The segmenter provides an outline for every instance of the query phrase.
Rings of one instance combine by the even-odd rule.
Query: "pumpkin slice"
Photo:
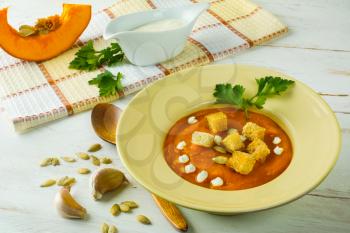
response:
[[[62,14],[59,18],[60,23],[58,27],[46,34],[36,34],[25,37],[20,35],[17,30],[16,30],[9,25],[7,19],[7,8],[0,10],[0,47],[13,56],[24,60],[33,61],[43,61],[55,57],[70,48],[76,41],[88,25],[91,17],[91,5],[69,4],[63,4],[63,10]]]

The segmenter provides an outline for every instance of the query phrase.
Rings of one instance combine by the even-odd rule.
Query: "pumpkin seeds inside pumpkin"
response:
[[[18,33],[23,37],[27,37],[31,35],[33,35],[37,33],[37,30],[33,27],[29,25],[22,25],[19,27],[19,31]]]

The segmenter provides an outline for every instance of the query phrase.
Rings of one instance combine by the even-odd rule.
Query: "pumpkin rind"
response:
[[[29,61],[41,61],[50,59],[60,54],[70,48],[76,41],[88,25],[91,18],[91,5],[69,4],[63,4],[63,11],[60,17],[61,25],[56,29],[44,35],[36,35],[25,37],[20,36],[17,31],[8,24],[7,17],[7,8],[0,10],[0,47],[12,56]]]

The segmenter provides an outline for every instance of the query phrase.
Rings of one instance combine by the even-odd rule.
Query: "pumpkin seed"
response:
[[[212,159],[215,163],[220,164],[226,164],[227,160],[227,157],[223,156],[215,156],[217,157],[213,157]]]
[[[118,231],[118,230],[114,225],[110,225],[108,231],[108,233],[117,233]]]
[[[98,151],[103,147],[99,144],[94,144],[90,146],[88,150],[88,152],[94,152]]]
[[[52,164],[52,158],[46,158],[43,160],[42,161],[40,164],[41,167],[45,167]]]
[[[51,163],[54,167],[55,166],[60,165],[60,162],[58,158],[52,158]]]
[[[85,160],[89,160],[90,158],[90,157],[87,153],[81,152],[75,154],[81,159]]]
[[[151,222],[146,216],[142,215],[138,215],[137,218],[137,219],[140,223],[148,225],[152,223]]]
[[[213,149],[221,153],[227,153],[225,149],[223,147],[219,146],[214,146]]]
[[[120,204],[119,207],[121,212],[129,212],[130,211],[130,207],[128,205],[124,204]]]
[[[60,158],[66,162],[71,162],[69,163],[76,162],[76,160],[72,157],[66,156]]]
[[[33,35],[37,32],[35,28],[29,25],[21,25],[19,28],[19,34],[24,37],[28,37],[27,36]]]
[[[96,166],[100,166],[100,162],[99,158],[98,158],[95,156],[94,155],[90,155],[91,159],[92,159],[92,163]]]
[[[66,187],[68,186],[72,186],[76,181],[74,177],[71,177],[65,176],[61,178],[60,178],[57,183],[57,185]]]
[[[48,157],[50,158],[46,158],[41,162],[40,166],[43,167],[45,167],[51,165],[55,166],[60,165],[59,159],[54,157]]]
[[[79,168],[78,171],[79,174],[89,174],[90,172],[91,171],[87,168]]]
[[[121,210],[120,211],[120,206],[117,204],[115,204],[111,207],[110,212],[113,216],[116,216],[120,214]]]
[[[108,157],[103,157],[100,159],[101,163],[106,164],[111,164],[112,162],[112,160]]]
[[[134,208],[138,208],[138,204],[136,202],[132,201],[124,201],[120,204],[124,204],[129,206],[129,208],[133,209]]]
[[[45,35],[49,33],[49,31],[47,30],[42,29],[42,30],[37,31],[39,32],[39,35]]]
[[[47,180],[40,185],[40,187],[49,187],[55,184],[56,184],[56,180],[50,179]]]
[[[101,233],[108,233],[109,228],[108,224],[104,223],[101,225]]]

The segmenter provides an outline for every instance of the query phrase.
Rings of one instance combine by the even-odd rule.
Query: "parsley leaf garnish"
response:
[[[277,77],[268,76],[266,77],[255,80],[258,85],[257,93],[253,96],[249,98],[244,97],[245,88],[241,85],[232,86],[232,84],[217,84],[213,94],[216,99],[216,103],[223,103],[230,104],[234,105],[240,109],[244,110],[247,117],[249,107],[255,107],[261,110],[267,99],[268,98],[281,93],[287,90],[295,81],[284,79]]]
[[[82,70],[92,71],[97,69],[103,65],[111,66],[116,64],[124,60],[124,54],[122,50],[118,43],[113,43],[108,47],[99,51],[96,51],[93,46],[93,42],[89,41],[86,45],[81,48],[75,55],[75,59],[70,62],[69,68],[73,69]]]
[[[123,87],[121,81],[123,77],[122,73],[118,72],[117,76],[113,75],[110,71],[104,71],[106,72],[100,74],[96,77],[92,79],[88,82],[90,86],[91,85],[96,85],[99,89],[99,95],[102,96],[108,96],[115,95],[118,91],[122,91]]]

